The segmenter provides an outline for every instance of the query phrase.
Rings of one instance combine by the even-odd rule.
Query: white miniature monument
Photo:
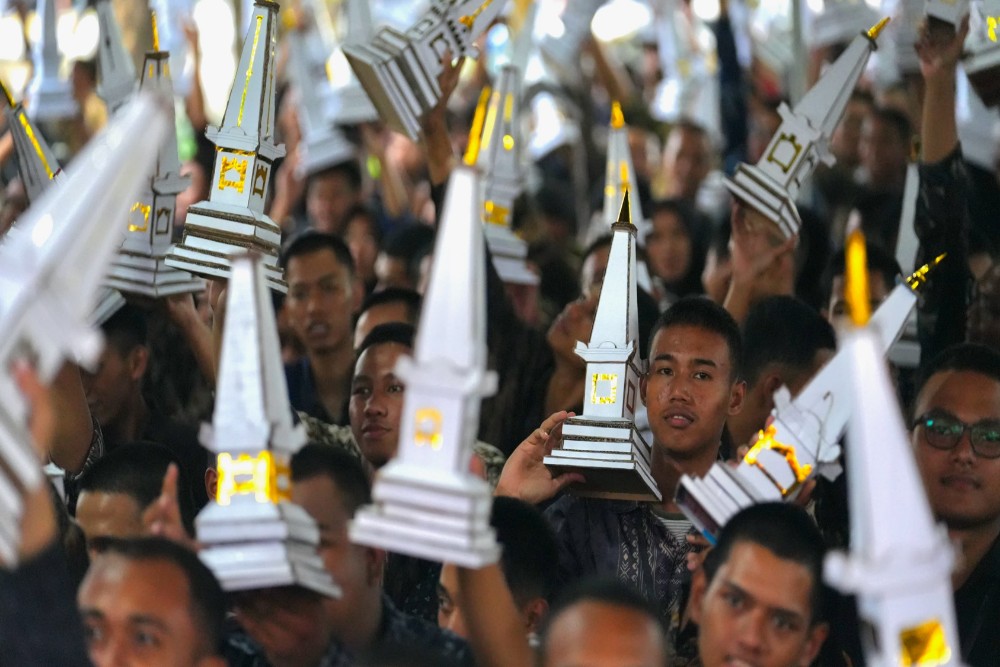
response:
[[[601,232],[606,231],[608,225],[614,225],[619,219],[622,203],[626,193],[631,192],[629,200],[629,222],[637,227],[638,238],[641,243],[648,233],[650,225],[643,213],[637,187],[638,182],[634,168],[628,134],[628,130],[620,103],[615,101],[612,105],[608,139],[603,211],[601,219]]]
[[[786,386],[774,393],[774,423],[759,434],[759,438],[736,469],[724,463],[715,463],[704,478],[682,476],[677,493],[677,503],[688,518],[712,542],[726,522],[741,509],[752,504],[794,499],[806,481],[818,473],[834,480],[841,472],[839,442],[851,414],[851,401],[859,387],[850,382],[848,353],[841,349],[793,399]],[[884,357],[901,334],[918,298],[916,290],[925,283],[931,266],[925,266],[895,288],[881,305],[872,318],[871,328],[876,338],[879,354]],[[864,240],[856,230],[849,238],[849,261],[857,261],[859,242],[863,256]]]
[[[496,390],[496,374],[486,369],[485,260],[482,225],[477,224],[480,209],[478,177],[470,165],[456,168],[451,175],[438,233],[431,276],[416,337],[413,357],[401,357],[395,373],[406,382],[398,455],[381,470],[373,489],[374,505],[359,509],[350,528],[351,541],[427,559],[474,568],[497,562],[500,550],[489,522],[492,497],[488,484],[469,471],[482,397]],[[466,165],[474,164],[475,156],[467,156]]]
[[[809,21],[810,25],[808,43],[811,48],[821,48],[850,41],[861,31],[879,20],[877,12],[869,6],[866,0],[823,0],[818,3],[805,5],[810,11]]]
[[[96,5],[96,9],[100,32],[97,61],[97,94],[105,102],[109,115],[113,115],[136,92],[136,75],[132,57],[124,45],[120,29],[111,4],[111,0],[99,0]]]
[[[539,277],[526,266],[527,244],[512,231],[512,217],[515,200],[524,187],[521,153],[519,73],[513,65],[508,64],[501,69],[495,89],[485,89],[477,113],[477,119],[482,118],[481,141],[479,137],[479,123],[474,121],[471,141],[480,141],[478,163],[482,179],[482,219],[485,225],[485,236],[497,272],[504,283],[535,285],[539,284]]]
[[[966,54],[963,59],[963,64],[970,83],[983,102],[988,107],[1000,106],[1000,38],[1000,0],[982,0],[970,18],[970,32],[965,45]]]
[[[586,481],[569,488],[577,495],[605,498],[637,500],[660,500],[662,496],[650,471],[650,447],[635,426],[635,414],[640,406],[639,384],[646,366],[639,349],[636,266],[636,228],[630,221],[630,193],[626,190],[618,221],[612,226],[613,238],[590,343],[577,342],[576,353],[587,362],[584,414],[564,421],[562,445],[544,459],[545,465],[559,473],[571,471],[584,473]]]
[[[927,0],[925,6],[925,13],[930,18],[936,19],[954,26],[958,26],[961,21],[969,12],[970,3],[969,0]]]
[[[340,65],[350,76],[343,79],[335,78],[332,72],[330,78],[333,85],[333,103],[328,106],[328,120],[341,125],[354,125],[366,122],[375,122],[379,120],[379,114],[366,92],[351,70],[341,45],[338,44],[327,66],[332,68],[335,61],[340,72]],[[341,5],[343,10],[342,17],[347,27],[343,37],[350,35],[352,41],[360,42],[371,38],[374,33],[373,21],[368,0],[345,0]]]
[[[263,270],[272,289],[282,292],[287,290],[281,269],[277,266],[280,247],[280,228],[263,212],[274,161],[285,154],[284,145],[274,145],[275,95],[275,42],[278,26],[278,4],[269,0],[256,0],[234,83],[221,127],[209,127],[207,136],[217,147],[215,168],[211,179],[209,200],[191,206],[188,211],[182,242],[171,249],[166,258],[167,265],[202,276],[228,278],[231,255],[248,250],[259,252],[263,257]]]
[[[843,347],[847,385],[864,389],[850,394],[850,421],[847,443],[848,489],[851,519],[850,552],[829,554],[824,565],[824,580],[844,593],[857,596],[860,620],[871,632],[862,634],[866,662],[873,667],[893,667],[897,665],[960,666],[961,660],[951,577],[956,554],[943,525],[935,524],[883,356],[879,334],[866,324],[868,298],[863,259],[860,267],[847,282],[861,285],[848,299],[856,330],[849,332]]]
[[[32,446],[27,424],[28,409],[11,373],[11,364],[20,359],[30,361],[45,384],[51,381],[67,359],[91,368],[97,361],[103,345],[101,335],[89,325],[89,315],[108,263],[122,237],[108,232],[112,221],[123,216],[153,166],[154,154],[143,149],[146,141],[158,141],[168,125],[160,104],[147,96],[131,104],[94,139],[76,159],[74,172],[36,201],[7,234],[0,246],[0,320],[4,334],[0,339],[0,559],[9,564],[16,561],[24,494],[42,481],[42,469]]]
[[[56,15],[55,0],[37,0],[36,13],[41,26],[39,37],[33,48],[33,74],[25,95],[28,100],[28,114],[33,121],[42,122],[58,120],[76,115],[78,106],[72,95],[69,81],[61,78],[59,73],[61,61],[56,35]]]
[[[227,313],[223,335],[213,424],[202,426],[201,441],[211,451],[217,454],[218,486],[216,497],[196,518],[197,539],[205,546],[199,553],[226,591],[251,590],[297,585],[330,597],[340,597],[340,590],[325,569],[318,554],[319,530],[314,520],[299,506],[291,503],[290,458],[308,440],[302,424],[293,424],[293,413],[289,403],[273,306],[265,281],[261,258],[252,255],[234,257],[228,287]]]
[[[123,293],[145,296],[155,299],[171,295],[202,291],[205,282],[186,271],[167,266],[165,258],[172,243],[173,227],[177,195],[187,187],[190,178],[180,176],[180,162],[178,157],[176,131],[171,129],[159,146],[156,171],[129,212],[125,240],[108,276],[107,285]],[[155,91],[170,101],[174,99],[169,69],[169,54],[159,49],[156,19],[153,15],[153,50],[146,53],[142,73],[141,90]],[[169,117],[173,129],[174,110],[170,107]]]
[[[475,54],[474,42],[501,12],[506,0],[433,0],[421,18],[404,33],[389,26],[382,26],[369,40],[348,42],[343,49],[353,70],[385,123],[391,128],[417,141],[420,129],[420,121],[428,111],[438,105],[441,95],[438,77],[442,70],[441,60],[447,52],[453,59]]]
[[[10,91],[0,81],[0,89],[7,103],[4,112],[17,157],[19,173],[26,192],[29,203],[36,201],[49,186],[51,182],[59,180],[63,174],[61,167],[44,137],[29,117],[21,103],[15,103]]]
[[[560,16],[549,16],[540,9],[539,18],[547,30],[538,41],[538,46],[545,59],[555,67],[559,76],[575,82],[579,80],[580,63],[580,54],[584,41],[591,36],[591,24],[598,9],[604,4],[606,0],[575,0],[566,3]]]
[[[301,174],[305,176],[319,172],[330,167],[357,159],[355,148],[330,117],[328,109],[335,93],[326,75],[325,62],[317,62],[309,53],[307,35],[296,34],[289,44],[289,63],[292,79],[299,96],[298,117],[302,132],[302,152],[300,167]],[[318,34],[312,34],[311,38],[318,39]]]
[[[754,209],[777,226],[781,236],[788,238],[797,234],[802,224],[795,203],[801,184],[811,175],[820,161],[830,164],[835,160],[827,148],[830,138],[864,69],[869,56],[876,48],[876,38],[889,19],[883,19],[876,26],[856,37],[838,59],[830,65],[818,82],[791,110],[784,103],[779,107],[782,123],[756,165],[739,164],[733,177],[726,177],[726,185],[735,197]]]

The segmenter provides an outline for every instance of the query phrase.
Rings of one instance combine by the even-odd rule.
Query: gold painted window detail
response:
[[[487,200],[484,204],[484,221],[489,224],[504,226],[508,224],[509,216],[510,212],[508,208],[500,206],[491,200]]]
[[[223,156],[218,183],[218,190],[224,190],[228,188],[235,188],[241,195],[244,190],[248,164],[248,160],[235,157]],[[234,178],[230,178],[230,172],[234,172]]]
[[[786,175],[801,153],[803,146],[797,142],[795,135],[782,133],[779,138],[774,144],[767,157],[767,161],[776,164]]]
[[[150,215],[151,211],[151,206],[141,202],[137,202],[130,208],[128,232],[143,232],[147,230],[149,226]],[[140,225],[135,222],[131,222],[137,218],[134,214],[139,211],[141,220]]]
[[[938,619],[932,619],[920,625],[904,629],[900,634],[901,655],[899,663],[901,667],[928,667],[947,664],[953,655],[948,645],[944,629]]]
[[[591,404],[615,404],[617,397],[618,374],[612,373],[594,373],[592,376],[591,389]]]
[[[443,441],[441,432],[442,430],[443,420],[441,412],[434,408],[423,408],[417,410],[415,416],[415,438],[417,447],[427,446],[436,451],[441,449]]]
[[[995,17],[991,16],[987,18],[987,27],[988,37],[991,42],[997,42],[997,28],[1000,23],[1000,17]]]
[[[218,456],[218,471],[219,475],[216,499],[220,505],[229,505],[233,497],[241,495],[253,495],[255,500],[260,503],[276,503],[290,498],[289,469],[287,463],[276,460],[271,452],[265,450],[254,456],[242,454],[235,458],[228,453],[223,453]]]
[[[812,471],[812,466],[808,464],[801,464],[798,459],[794,445],[783,444],[776,439],[777,431],[776,427],[772,424],[765,430],[759,432],[757,441],[744,457],[744,461],[749,465],[753,465],[762,471],[780,491],[783,497],[787,495],[808,479],[809,475]],[[790,488],[783,488],[759,461],[759,454],[766,449],[773,450],[784,457],[796,480]]]

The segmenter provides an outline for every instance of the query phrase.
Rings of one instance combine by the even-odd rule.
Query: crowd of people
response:
[[[538,284],[505,284],[489,261],[486,294],[488,366],[498,374],[498,392],[483,401],[471,470],[495,490],[490,520],[503,551],[499,564],[473,570],[351,543],[347,529],[359,508],[370,503],[373,480],[399,449],[405,387],[396,364],[413,351],[429,269],[434,260],[435,232],[450,174],[464,151],[477,97],[490,76],[482,64],[445,58],[441,103],[423,118],[419,143],[372,122],[345,129],[357,151],[351,159],[309,174],[299,168],[306,141],[297,118],[299,93],[278,68],[278,137],[288,154],[276,167],[267,208],[284,235],[280,260],[289,291],[274,298],[289,400],[310,441],[290,459],[291,500],[316,520],[322,564],[343,592],[336,600],[296,587],[226,593],[199,557],[194,517],[215,497],[220,474],[199,438],[198,423],[210,420],[226,302],[226,282],[210,279],[204,293],[127,303],[101,325],[106,344],[96,368],[67,365],[46,388],[27,364],[11,368],[31,405],[31,430],[39,458],[65,470],[63,496],[46,485],[26,496],[19,559],[0,568],[0,665],[209,665],[293,667],[459,665],[794,667],[865,664],[866,633],[854,601],[824,584],[823,565],[827,550],[850,546],[851,525],[846,476],[810,482],[794,502],[757,504],[734,516],[710,546],[674,501],[682,475],[704,476],[716,461],[737,462],[769,419],[778,388],[798,392],[835,353],[849,320],[844,287],[845,230],[860,228],[867,238],[867,275],[873,307],[913,268],[895,260],[911,144],[919,142],[919,187],[913,224],[920,243],[917,265],[946,253],[921,294],[918,319],[919,365],[891,368],[927,498],[960,554],[952,580],[961,661],[971,667],[1000,666],[1000,344],[994,259],[1000,238],[990,203],[999,200],[1000,178],[963,160],[955,110],[958,65],[967,29],[920,32],[920,74],[887,91],[862,80],[829,144],[837,163],[821,166],[800,196],[801,234],[779,244],[746,203],[730,200],[718,183],[740,161],[755,163],[781,122],[775,92],[723,57],[733,39],[724,4],[715,31],[726,90],[736,91],[745,114],[724,113],[721,134],[691,118],[660,125],[645,112],[658,76],[655,55],[629,62],[596,40],[586,40],[578,81],[526,88],[522,95],[554,94],[576,110],[583,136],[530,161],[513,218]],[[560,442],[564,420],[584,410],[587,365],[574,349],[590,339],[611,249],[611,230],[598,222],[605,189],[602,144],[613,98],[626,109],[638,197],[647,216],[640,255],[652,279],[638,296],[639,352],[649,365],[640,387],[658,503],[575,496],[582,473],[553,473],[542,461]],[[181,238],[187,207],[206,198],[216,150],[203,136],[207,124],[197,78],[186,106],[200,149],[184,166],[193,183],[178,199],[175,235]],[[4,189],[1,228],[6,229],[26,205],[14,160],[0,143]],[[96,106],[92,65],[76,65],[83,109]]]

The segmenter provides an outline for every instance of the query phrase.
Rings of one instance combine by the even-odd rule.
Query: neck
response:
[[[578,405],[583,403],[585,382],[585,372],[578,367],[561,362],[556,358],[555,368],[549,380],[546,393],[545,410],[546,415]]]
[[[651,472],[662,495],[659,506],[663,511],[676,513],[681,510],[674,500],[680,479],[685,474],[696,477],[701,477],[707,474],[717,457],[718,447],[705,447],[703,453],[687,458],[678,458],[667,451],[666,447],[654,442],[651,453]]]
[[[385,610],[382,598],[381,587],[373,591],[352,610],[349,627],[343,632],[339,638],[342,644],[354,655],[360,654],[372,648],[377,641]]]
[[[349,391],[354,359],[350,349],[332,348],[327,350],[317,351],[310,351],[308,355],[311,369],[317,393],[321,402],[329,415],[334,419],[340,420]]]
[[[104,437],[108,444],[114,446],[137,440],[145,427],[149,417],[149,409],[140,395],[134,393],[134,398],[115,422],[101,425]]]
[[[953,587],[957,590],[964,584],[1000,535],[1000,517],[991,522],[970,528],[962,529],[949,529],[949,536],[952,542],[958,542],[961,550],[958,566],[953,573],[952,578]]]

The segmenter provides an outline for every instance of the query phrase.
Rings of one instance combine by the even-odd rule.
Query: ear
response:
[[[781,377],[775,373],[766,375],[762,382],[763,391],[762,398],[765,400],[768,413],[774,408],[773,395],[778,389],[785,384]]]
[[[548,602],[542,597],[531,599],[522,609],[522,615],[525,620],[525,628],[528,634],[535,633],[539,631],[542,621],[547,615],[549,608]]]
[[[742,380],[737,380],[732,386],[728,412],[729,415],[738,414],[742,409],[746,394],[746,382]]]
[[[647,404],[646,396],[647,398],[648,373],[645,373],[640,376],[639,388],[640,390],[640,398],[643,405],[646,406]]]
[[[690,620],[699,625],[701,624],[703,613],[703,607],[705,596],[707,591],[708,583],[703,567],[695,571],[692,578],[691,592],[688,607],[688,613]]]
[[[206,469],[204,476],[204,483],[207,494],[210,499],[215,499],[217,495],[217,491],[219,475],[217,469],[214,467],[210,467]]]
[[[387,558],[387,552],[381,549],[365,547],[366,582],[373,587],[381,585],[383,579]]]
[[[130,378],[134,381],[139,381],[145,374],[148,366],[149,356],[149,348],[145,345],[137,345],[129,354],[129,370]]]
[[[820,623],[810,629],[808,638],[801,657],[798,663],[800,667],[809,667],[816,658],[824,643],[829,633],[829,626],[825,623]]]

